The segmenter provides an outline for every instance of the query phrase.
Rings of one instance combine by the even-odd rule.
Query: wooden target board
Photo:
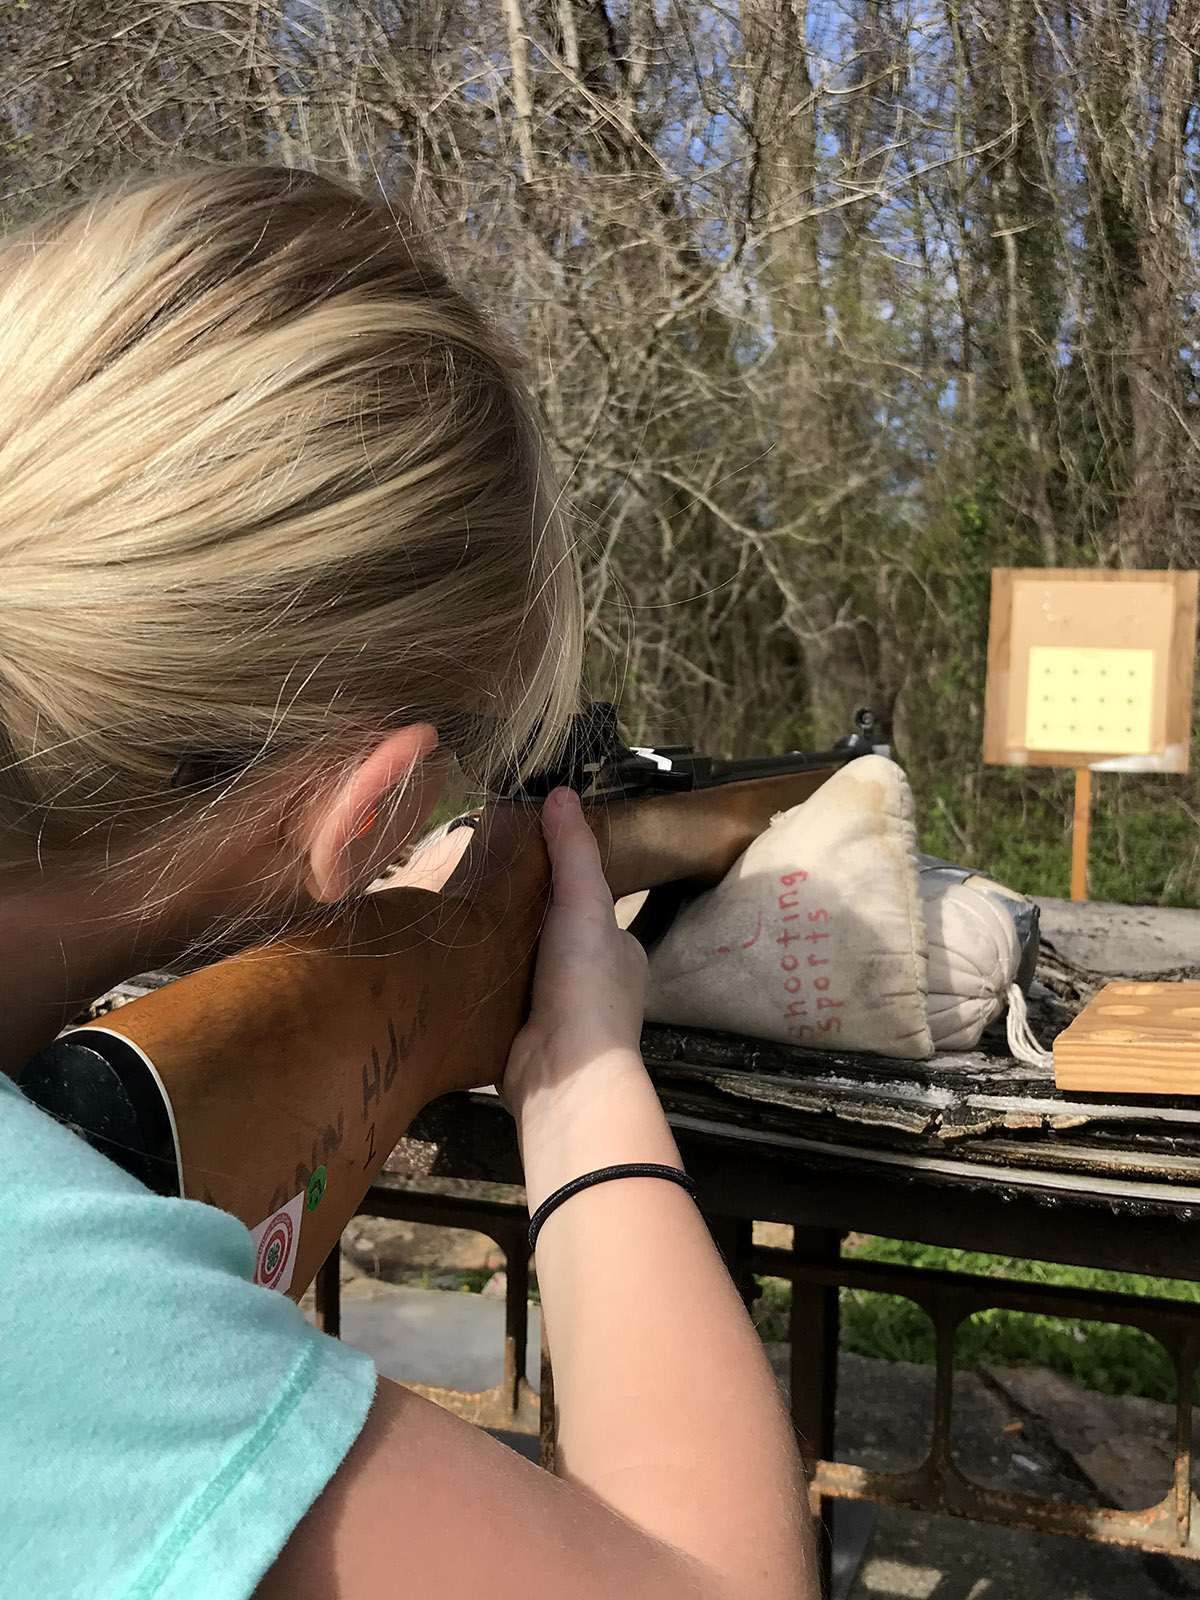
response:
[[[1200,983],[1144,982],[1126,981],[1107,984],[1054,1041],[1053,1053],[1056,1085],[1063,1090],[1111,1094],[1200,1095]]]
[[[1116,571],[1089,569],[998,569],[993,571],[983,752],[985,763],[1136,771],[1187,772],[1189,757],[1199,575],[1195,572]]]

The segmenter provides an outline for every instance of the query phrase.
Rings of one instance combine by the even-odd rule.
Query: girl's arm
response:
[[[309,1593],[355,1600],[391,1600],[428,1588],[444,1600],[652,1600],[816,1600],[818,1589],[802,1475],[789,1420],[755,1332],[696,1208],[681,1187],[645,1177],[599,1184],[568,1199],[545,1223],[537,1244],[538,1279],[555,1374],[560,1476],[551,1478],[478,1430],[384,1380],[364,1432],[261,1586],[258,1600],[289,1600]],[[595,844],[572,795],[560,790],[545,806],[544,827],[554,869],[553,903],[542,935],[530,1020],[513,1047],[501,1090],[518,1124],[531,1209],[563,1182],[598,1167],[631,1160],[680,1164],[673,1138],[637,1051],[645,964],[639,945],[616,927]]]

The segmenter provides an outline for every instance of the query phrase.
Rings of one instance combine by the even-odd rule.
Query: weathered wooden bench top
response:
[[[1193,1186],[1200,1205],[1200,1098],[1067,1096],[1056,1089],[1052,1071],[1018,1063],[1008,1052],[1001,1023],[991,1025],[975,1051],[940,1052],[927,1061],[913,1062],[771,1044],[724,1034],[648,1026],[643,1041],[647,1062],[668,1108],[685,1116],[802,1139],[845,1155],[889,1152],[911,1163],[946,1158],[1019,1173],[1051,1175],[1086,1188],[1092,1180],[1158,1187],[1166,1183]],[[1117,976],[1200,979],[1200,913],[1051,902],[1029,1006],[1030,1024],[1046,1049],[1103,984]],[[1108,970],[1082,966],[1067,953],[1080,947]],[[1135,921],[1149,937],[1121,939],[1121,924]],[[1153,938],[1159,920],[1170,922],[1170,938]],[[1195,960],[1166,967],[1161,962],[1182,956]]]

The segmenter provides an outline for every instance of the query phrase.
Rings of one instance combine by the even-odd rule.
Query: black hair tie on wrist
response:
[[[697,1185],[682,1169],[667,1165],[644,1163],[628,1163],[597,1169],[572,1180],[551,1194],[532,1214],[528,1232],[529,1251],[534,1252],[537,1237],[545,1221],[557,1207],[577,1193],[589,1187],[608,1180],[629,1177],[656,1177],[675,1182],[685,1189],[694,1200],[697,1195]]]

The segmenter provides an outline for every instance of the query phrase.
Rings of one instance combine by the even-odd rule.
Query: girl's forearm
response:
[[[632,1178],[603,1183],[574,1195],[547,1218],[537,1243],[538,1279],[554,1370],[560,1474],[600,1498],[630,1522],[702,1563],[736,1600],[808,1600],[818,1594],[809,1515],[792,1428],[757,1335],[695,1205],[681,1187],[656,1178]],[[530,1210],[562,1184],[594,1168],[630,1160],[682,1165],[668,1124],[640,1058],[619,1052],[523,1108],[519,1123]]]

